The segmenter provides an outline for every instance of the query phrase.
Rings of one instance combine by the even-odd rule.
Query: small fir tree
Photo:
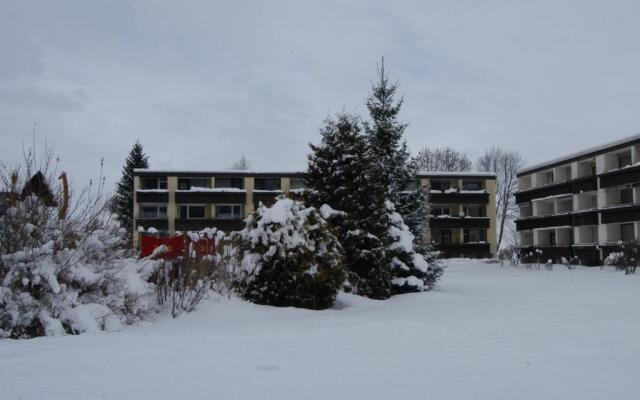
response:
[[[315,208],[306,206],[301,202],[286,198],[279,198],[272,207],[260,206],[249,220],[246,228],[237,235],[241,267],[237,287],[244,298],[255,303],[275,306],[323,309],[333,306],[338,291],[344,280],[340,243],[328,228],[327,223]]]
[[[144,154],[143,147],[140,142],[136,142],[130,152],[126,160],[122,170],[122,176],[119,182],[118,182],[114,201],[115,205],[115,210],[122,228],[123,226],[131,236],[133,229],[133,213],[134,179],[134,169],[144,169],[149,168],[148,157]]]
[[[309,189],[306,193],[307,201],[317,207],[326,204],[333,208],[342,212],[327,216],[335,231],[343,247],[345,269],[347,273],[347,289],[357,294],[376,299],[384,299],[390,296],[391,283],[390,267],[385,258],[385,241],[388,233],[384,199],[385,189],[374,174],[372,157],[361,129],[361,122],[356,116],[341,114],[334,119],[329,117],[321,131],[322,138],[320,145],[311,145],[312,152],[309,156],[308,172],[305,183]]]

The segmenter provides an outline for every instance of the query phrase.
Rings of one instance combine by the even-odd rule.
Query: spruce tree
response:
[[[417,172],[410,167],[410,155],[403,135],[407,125],[398,118],[403,101],[403,97],[396,101],[397,84],[391,83],[385,71],[384,58],[378,72],[378,78],[366,102],[371,119],[365,124],[368,146],[375,162],[372,167],[379,184],[386,189],[385,193],[387,222],[389,235],[386,236],[387,261],[392,274],[392,293],[427,290],[433,286],[443,271],[437,260],[437,253],[433,252],[424,238],[428,216],[426,192],[418,185],[410,190],[403,190],[412,179],[417,179]]]
[[[385,212],[385,189],[376,178],[372,166],[373,162],[358,117],[342,113],[334,119],[328,118],[321,132],[322,139],[320,145],[311,145],[312,152],[309,156],[309,163],[306,184],[309,189],[306,194],[307,201],[318,208],[325,204],[340,212],[327,217],[343,247],[344,263],[347,274],[347,283],[345,288],[357,294],[376,299],[384,299],[390,297],[391,283],[390,266],[386,261],[385,248],[388,232],[387,216]]]
[[[115,197],[115,208],[118,219],[122,227],[126,228],[129,236],[133,230],[133,213],[134,179],[134,169],[144,169],[149,168],[148,158],[144,153],[142,146],[138,140],[134,145],[129,154],[122,169],[122,176],[117,185]]]

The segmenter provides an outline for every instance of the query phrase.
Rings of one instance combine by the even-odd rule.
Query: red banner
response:
[[[188,236],[184,235],[173,237],[167,237],[159,238],[151,236],[143,235],[140,238],[140,258],[150,257],[159,246],[166,246],[166,251],[157,255],[157,258],[170,259],[174,259],[178,257],[186,255],[187,252],[191,247],[192,242],[196,257],[202,257],[208,255],[215,255],[216,251],[215,241],[212,239],[203,238],[193,242]]]

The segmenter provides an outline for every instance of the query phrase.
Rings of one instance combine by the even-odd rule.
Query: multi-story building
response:
[[[304,191],[304,172],[198,171],[171,171],[140,169],[135,171],[134,184],[134,238],[139,226],[146,229],[153,227],[161,234],[171,235],[177,231],[199,230],[209,226],[228,231],[243,229],[245,219],[261,202],[267,204],[274,201],[277,195]],[[496,254],[495,175],[483,173],[426,173],[419,175],[416,181],[408,183],[407,190],[414,190],[420,185],[431,187],[430,202],[431,216],[430,221],[430,237],[447,257],[490,257]]]
[[[584,265],[595,265],[603,262],[604,258],[621,242],[637,241],[640,230],[640,135],[631,137],[551,161],[525,168],[517,173],[519,190],[516,194],[516,201],[520,209],[520,216],[516,223],[521,253],[525,255],[541,253],[540,257],[544,260],[560,261],[563,257],[567,259],[578,258]]]

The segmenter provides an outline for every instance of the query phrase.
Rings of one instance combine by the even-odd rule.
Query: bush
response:
[[[50,152],[38,169],[32,156],[26,157],[26,165],[14,168],[3,167],[0,171],[0,178],[9,197],[5,215],[0,216],[0,337],[23,338],[46,335],[75,334],[90,331],[119,329],[122,323],[128,323],[136,320],[153,305],[152,292],[145,278],[151,272],[150,265],[125,258],[130,255],[123,247],[125,233],[104,207],[105,203],[100,195],[102,182],[83,191],[74,201],[64,181],[58,184],[55,171],[51,169]]]
[[[288,306],[315,309],[324,309],[332,306],[345,277],[341,260],[341,246],[335,237],[329,230],[325,221],[315,208],[305,208],[302,202],[280,197],[270,209],[261,205],[249,219],[246,228],[236,235],[235,240],[239,250],[240,271],[236,282],[240,293],[245,299],[260,304],[279,306]]]
[[[619,251],[610,253],[605,260],[605,264],[608,265],[615,266],[617,269],[625,271],[625,275],[635,274],[637,268],[640,261],[640,246],[634,242],[626,243],[618,242]]]

